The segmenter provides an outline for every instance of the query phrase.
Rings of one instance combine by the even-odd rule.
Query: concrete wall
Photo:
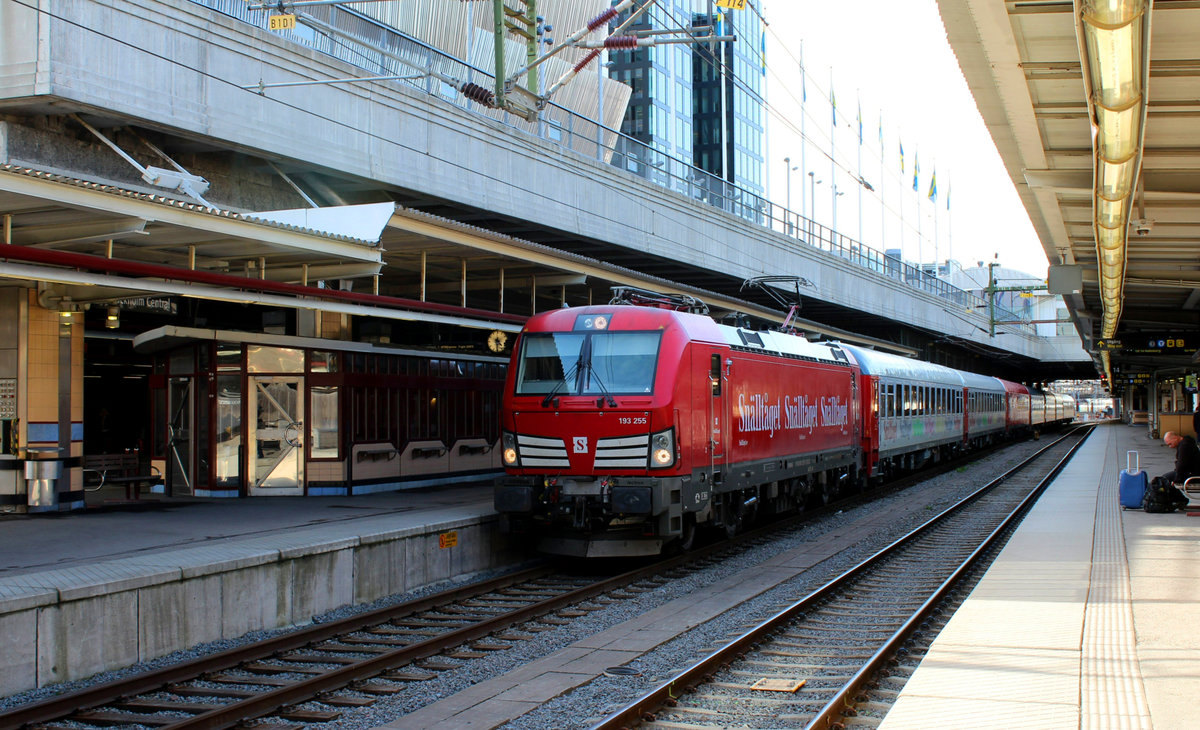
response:
[[[742,278],[765,274],[797,274],[815,283],[817,298],[1036,358],[1042,357],[1040,339],[1015,333],[989,341],[986,319],[797,241],[550,142],[541,140],[408,86],[389,82],[274,88],[260,94],[239,86],[318,78],[343,78],[365,72],[187,0],[118,0],[106,5],[84,0],[47,0],[48,7],[74,24],[3,6],[4,50],[0,60],[0,105],[33,112],[53,101],[59,113],[74,109],[101,109],[139,123],[267,158],[290,159],[393,187],[412,190]],[[54,150],[42,144],[28,155],[53,159]],[[219,205],[227,193],[214,184],[208,198]],[[48,162],[13,153],[14,160],[34,166]],[[87,29],[100,27],[128,44],[115,41]]]
[[[251,631],[307,624],[313,617],[347,605],[358,604],[507,565],[517,560],[507,541],[495,531],[495,516],[457,520],[422,528],[365,530],[355,536],[335,536],[328,527],[292,531],[285,538],[251,540],[228,546],[196,547],[66,569],[0,578],[0,654],[7,665],[0,675],[0,695],[7,695],[146,661],[205,642],[236,637]],[[438,534],[457,530],[458,545],[440,549]]]

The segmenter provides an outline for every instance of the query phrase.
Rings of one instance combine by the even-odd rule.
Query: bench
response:
[[[138,499],[143,486],[152,486],[162,482],[162,477],[156,468],[151,467],[152,473],[146,474],[141,472],[139,457],[136,453],[104,454],[84,455],[83,468],[86,491],[97,491],[108,485],[123,485],[126,492],[126,498],[132,500]]]
[[[1189,516],[1200,516],[1200,512],[1194,510],[1200,509],[1200,505],[1192,503],[1200,499],[1200,476],[1188,477],[1182,484],[1177,483],[1173,485],[1188,498],[1189,503],[1183,508]]]

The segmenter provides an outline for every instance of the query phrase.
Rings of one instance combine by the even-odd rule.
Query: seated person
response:
[[[1161,477],[1172,483],[1181,484],[1189,477],[1200,476],[1200,450],[1195,439],[1190,436],[1182,436],[1174,432],[1167,432],[1163,438],[1164,443],[1169,447],[1176,449],[1175,468]]]

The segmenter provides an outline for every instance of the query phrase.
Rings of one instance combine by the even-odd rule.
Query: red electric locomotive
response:
[[[755,513],[761,498],[775,510],[801,506],[813,493],[829,498],[843,484],[857,482],[861,451],[859,372],[852,355],[835,343],[816,343],[782,332],[756,331],[715,323],[699,301],[629,289],[617,292],[622,304],[554,310],[531,317],[515,345],[502,408],[502,448],[507,475],[496,483],[495,504],[511,530],[536,533],[541,551],[586,557],[656,554],[673,538],[688,547],[698,525],[707,524],[734,534]]]

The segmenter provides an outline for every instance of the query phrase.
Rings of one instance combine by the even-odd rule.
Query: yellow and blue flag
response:
[[[905,169],[905,157],[902,139],[899,143],[899,155],[900,171],[903,176]]]
[[[927,195],[928,199],[936,204],[937,198],[936,167],[931,176],[929,189]]]
[[[914,192],[919,192],[919,184],[918,180],[919,176],[919,159],[916,153],[914,155],[914,168],[912,188]]]

